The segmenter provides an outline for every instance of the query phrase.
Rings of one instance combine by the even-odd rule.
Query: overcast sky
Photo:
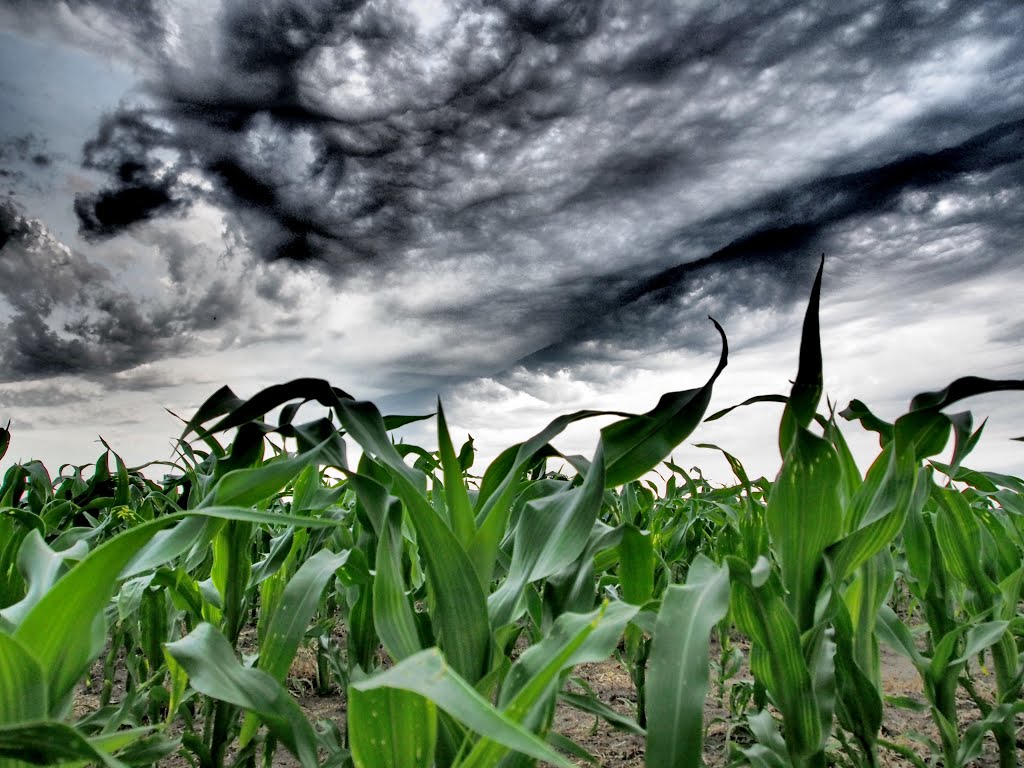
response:
[[[800,321],[819,256],[827,254],[822,314],[827,395],[842,408],[856,396],[890,420],[920,391],[941,388],[962,374],[1024,379],[1024,5],[1018,1],[706,2],[654,0],[0,0],[0,395],[0,417],[13,423],[8,464],[37,456],[51,467],[96,459],[100,434],[132,464],[169,456],[180,425],[164,408],[186,416],[223,383],[242,395],[299,376],[318,376],[391,412],[428,412],[440,392],[457,442],[470,432],[486,457],[541,429],[552,416],[580,408],[646,411],[662,392],[699,386],[714,370],[719,340],[707,314],[721,322],[730,338],[731,362],[716,386],[712,410],[763,393],[785,393],[796,370]],[[745,461],[753,474],[775,473],[778,406],[761,404],[699,429],[690,442],[716,442]],[[1024,474],[1024,397],[1003,392],[967,403],[989,425],[973,465]],[[725,482],[730,477],[713,452],[685,446],[675,456]],[[596,424],[580,426],[556,444],[566,452],[593,452]],[[865,461],[873,441],[847,429]]]

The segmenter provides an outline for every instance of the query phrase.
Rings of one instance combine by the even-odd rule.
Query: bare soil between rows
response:
[[[923,707],[920,712],[886,703],[881,735],[884,739],[908,747],[928,762],[929,750],[922,738],[939,739],[927,709],[919,674],[909,660],[882,646],[881,655],[883,686],[886,696],[914,700]],[[644,738],[618,729],[601,719],[560,703],[555,714],[554,730],[579,744],[605,768],[637,768],[645,765]],[[725,768],[734,756],[729,752],[748,743],[746,733],[727,708],[733,686],[750,686],[751,679],[745,667],[740,673],[719,687],[713,671],[704,709],[705,739],[703,758],[709,768]],[[325,697],[315,694],[316,666],[314,654],[303,647],[292,666],[288,680],[288,688],[310,721],[330,720],[343,728],[345,720],[345,699],[337,689]],[[605,661],[576,667],[572,676],[582,679],[604,703],[622,714],[636,717],[636,692],[629,674],[616,659]],[[80,686],[75,698],[74,717],[78,718],[98,708],[100,699],[96,692],[102,684],[102,668],[97,664],[90,682]],[[961,688],[958,692],[958,716],[961,732],[982,716],[976,706]],[[972,675],[976,691],[987,697],[992,697],[995,683],[991,673],[974,665]],[[971,764],[977,768],[998,767],[998,752],[993,738],[987,734],[982,756]],[[881,765],[887,768],[913,765],[906,758],[891,750],[880,748]],[[275,768],[297,768],[299,762],[281,747],[273,760]],[[189,762],[181,755],[171,755],[157,764],[162,768],[188,768]],[[111,703],[117,703],[124,692],[122,672],[115,681]],[[572,759],[579,766],[591,765],[583,759]],[[842,745],[834,744],[835,752],[842,752]],[[1024,745],[1018,740],[1018,748],[1024,750]]]

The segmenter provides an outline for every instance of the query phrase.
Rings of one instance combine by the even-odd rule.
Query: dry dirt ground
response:
[[[594,717],[563,706],[556,713],[556,729],[588,750],[606,768],[631,768],[644,766],[644,743],[641,737],[613,729],[602,721],[596,723]],[[746,742],[742,728],[729,732],[728,692],[724,697],[725,707],[721,704],[712,677],[712,685],[705,702],[705,738],[704,761],[711,768],[723,768],[730,763],[730,738],[739,745]],[[635,713],[635,695],[630,678],[617,662],[610,661],[599,664],[581,666],[576,671],[610,706],[624,713]],[[927,755],[927,749],[913,738],[914,733],[938,739],[928,711],[918,712],[887,705],[882,728],[882,738],[913,748],[920,755]],[[924,704],[918,672],[909,661],[883,647],[881,652],[883,683],[887,696],[909,697]],[[959,699],[962,728],[981,717],[971,700],[964,695]],[[990,737],[986,740],[984,756],[973,764],[979,768],[999,765],[995,742]],[[910,761],[883,748],[880,755],[883,767],[910,766]],[[990,694],[993,685],[983,675],[978,675],[977,690]],[[727,682],[726,687],[750,681],[742,672],[734,681]]]
[[[605,768],[631,768],[644,766],[644,743],[641,737],[613,728],[604,721],[565,705],[560,705],[555,716],[555,729],[584,748]],[[724,700],[720,701],[714,675],[705,706],[705,740],[704,759],[709,768],[723,768],[730,763],[730,749],[745,743],[745,730],[728,717],[729,688],[750,683],[748,672],[744,669],[725,684]],[[329,720],[344,724],[344,700],[337,692],[324,698],[315,694],[316,665],[313,654],[301,648],[289,676],[289,687],[310,721]],[[629,675],[616,660],[582,665],[574,671],[608,705],[621,713],[635,716],[636,694]],[[882,732],[883,738],[909,747],[927,760],[928,748],[913,736],[918,734],[937,739],[928,711],[917,712],[887,704]],[[881,656],[885,693],[891,697],[907,697],[924,704],[919,675],[909,661],[883,647]],[[82,686],[76,698],[74,716],[79,717],[99,707],[96,692],[103,681],[101,667],[96,667],[90,687]],[[970,699],[960,690],[960,715],[961,728],[980,718],[980,713]],[[995,743],[989,734],[981,758],[973,764],[979,768],[999,765]],[[880,757],[884,767],[911,766],[911,762],[896,753],[883,748]],[[274,768],[294,768],[299,764],[282,747],[274,758]],[[975,670],[976,690],[990,695],[994,684],[983,670]],[[160,768],[188,768],[189,764],[183,757],[175,755],[160,761]],[[123,693],[123,683],[118,679],[113,690],[114,703]],[[584,760],[576,760],[579,766],[589,765]]]

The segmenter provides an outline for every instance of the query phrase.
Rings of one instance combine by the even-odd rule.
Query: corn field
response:
[[[530,439],[506,449],[479,474],[473,443],[453,444],[440,401],[432,416],[389,416],[321,380],[299,379],[242,399],[223,387],[185,425],[174,462],[131,469],[109,448],[93,466],[64,466],[55,477],[38,461],[14,465],[0,486],[0,765],[271,766],[285,754],[302,768],[517,768],[542,764],[564,767],[601,761],[553,728],[556,707],[573,707],[642,739],[647,767],[680,768],[703,765],[706,695],[744,667],[752,680],[730,707],[728,763],[766,768],[789,766],[968,766],[988,749],[1002,768],[1018,766],[1024,677],[1024,480],[970,468],[969,454],[981,435],[969,412],[946,413],[948,407],[982,392],[1024,389],[1024,382],[966,378],[914,398],[902,417],[886,423],[859,401],[822,414],[822,361],[818,322],[820,270],[806,312],[797,373],[790,394],[755,397],[738,407],[783,407],[778,436],[782,467],[775,480],[749,478],[740,460],[726,452],[736,483],[721,488],[671,462],[671,452],[707,419],[740,417],[730,410],[707,414],[714,384],[728,362],[725,330],[719,364],[702,387],[665,394],[647,414],[613,414],[590,458],[561,455],[551,442],[572,422],[610,414],[586,410],[558,417]],[[627,716],[570,685],[576,667],[616,658],[633,681],[635,706]],[[313,660],[315,690],[339,699],[340,718],[311,721],[288,690],[286,677],[300,653]],[[882,690],[881,647],[906,657],[919,675],[917,695],[894,700]],[[893,704],[925,711],[933,726],[911,746],[887,733],[883,714]],[[859,468],[838,426],[876,432],[880,451],[865,472]],[[392,430],[427,417],[436,421],[437,451],[393,441]],[[74,705],[87,681],[100,706],[83,713]],[[970,698],[981,716],[963,725],[956,713],[961,698]],[[571,477],[550,470],[555,461],[576,471]]]

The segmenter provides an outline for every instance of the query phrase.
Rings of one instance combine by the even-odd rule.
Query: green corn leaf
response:
[[[23,618],[13,634],[33,654],[46,672],[48,683],[48,699],[52,706],[62,700],[100,652],[104,639],[103,611],[117,582],[141,571],[127,566],[133,562],[137,568],[141,554],[147,568],[160,564],[184,549],[187,544],[172,538],[174,553],[148,551],[144,548],[161,530],[192,515],[256,521],[272,520],[306,525],[323,523],[312,519],[262,513],[247,509],[214,507],[192,512],[169,515],[124,531],[101,545],[84,557],[76,566],[54,583]],[[206,521],[198,518],[200,524],[187,526],[186,531],[193,536],[204,527]]]
[[[975,448],[984,430],[985,422],[976,430],[972,432],[973,417],[970,411],[953,414],[949,414],[948,417],[952,425],[955,439],[953,455],[951,459],[951,471],[956,472],[964,460]]]
[[[458,456],[458,462],[461,469],[464,472],[468,471],[474,464],[475,456],[474,440],[472,436],[468,434],[467,439],[460,449]]]
[[[385,525],[390,496],[388,492],[390,477],[385,469],[365,455],[360,459],[359,472],[348,474],[348,486],[357,494],[357,511],[366,526],[378,537]]]
[[[293,513],[319,511],[323,510],[337,503],[346,489],[342,486],[335,488],[326,488],[322,486],[320,474],[316,465],[309,465],[299,473],[293,485],[291,510]]]
[[[883,605],[878,612],[876,629],[879,639],[893,650],[911,660],[922,675],[928,667],[928,660],[918,650],[914,639],[909,630],[888,605]]]
[[[306,560],[286,585],[280,600],[270,619],[259,650],[258,667],[279,682],[283,683],[300,644],[305,637],[308,626],[319,604],[321,595],[328,581],[348,560],[349,553],[336,554],[324,548]],[[239,742],[243,747],[255,733],[257,722],[256,717],[247,715]]]
[[[640,477],[663,461],[700,423],[710,402],[713,385],[728,363],[728,342],[724,331],[717,321],[711,318],[722,339],[722,349],[718,365],[706,383],[700,388],[664,394],[651,411],[612,423],[601,430],[601,437],[605,450],[605,484],[607,488],[617,487]]]
[[[864,670],[856,659],[853,625],[845,603],[841,600],[834,600],[833,620],[835,628],[835,662],[837,693],[836,712],[840,724],[854,735],[862,745],[866,744],[871,751],[875,750],[883,717],[883,702],[881,684],[873,670]]]
[[[4,518],[15,521],[27,531],[36,530],[41,535],[45,536],[47,528],[47,520],[54,509],[68,509],[72,506],[71,502],[63,501],[56,501],[48,503],[43,513],[46,517],[38,515],[27,509],[12,507],[0,508],[0,522]]]
[[[201,405],[192,418],[187,424],[182,434],[183,438],[197,429],[200,425],[220,416],[227,414],[244,404],[245,401],[240,398],[227,386],[222,386]]]
[[[862,566],[842,596],[849,611],[853,627],[854,656],[861,669],[870,675],[876,685],[881,685],[880,668],[876,631],[878,613],[890,595],[895,577],[895,568],[892,556],[888,550],[882,549]]]
[[[704,701],[709,682],[709,659],[710,630],[727,614],[729,603],[729,573],[727,567],[716,565],[701,554],[691,564],[685,586],[672,585],[665,592],[655,628],[648,668],[647,697],[648,733],[645,764],[654,768],[699,768],[702,764],[703,723]]]
[[[250,580],[252,567],[250,552],[253,528],[252,524],[238,521],[231,521],[222,527],[214,538],[211,550],[213,559],[210,576],[220,598],[224,613],[223,629],[232,643],[236,642],[244,620],[244,613],[248,603],[246,588]]]
[[[427,649],[403,660],[390,669],[350,684],[350,689],[366,691],[384,688],[392,688],[415,692],[428,699],[474,732],[483,734],[510,749],[515,750],[563,768],[573,768],[572,764],[556,753],[542,740],[496,709],[446,663],[438,649]]]
[[[52,705],[62,700],[84,674],[92,660],[101,652],[105,637],[102,611],[108,602],[121,570],[138,549],[148,541],[170,518],[165,518],[124,531],[93,550],[48,590],[24,617],[13,634],[22,646],[31,650],[47,677],[48,700]]]
[[[121,578],[127,579],[148,571],[174,558],[193,547],[201,539],[207,543],[214,533],[209,530],[210,520],[203,516],[197,515],[182,519],[173,528],[166,525],[158,526],[168,530],[160,530],[146,543],[141,546],[132,555],[123,568]],[[162,518],[169,522],[171,518]]]
[[[911,578],[919,583],[926,584],[931,579],[933,552],[933,532],[929,521],[925,516],[922,508],[917,507],[916,502],[908,511],[903,533],[904,547]],[[932,482],[929,480],[920,484],[926,497],[930,494]],[[934,553],[937,558],[939,553]]]
[[[743,753],[753,765],[759,768],[789,768],[792,764],[787,753],[786,743],[779,731],[777,724],[769,711],[765,709],[748,716],[748,722],[751,732],[758,743],[754,747],[743,749]]]
[[[928,410],[939,410],[967,398],[983,394],[1000,391],[1024,390],[1024,380],[995,380],[972,376],[956,379],[943,390],[918,394],[912,399],[909,407],[909,411]]]
[[[833,562],[834,576],[837,583],[841,583],[860,566],[888,545],[903,529],[906,519],[912,508],[918,513],[926,501],[930,481],[927,476],[917,469],[917,464],[908,453],[897,454],[891,447],[885,448],[870,470],[865,481],[854,497],[851,517],[857,528],[839,541],[829,547],[828,553]]]
[[[802,631],[806,631],[813,623],[819,584],[823,576],[823,557],[825,550],[841,535],[843,523],[839,497],[841,471],[835,451],[829,443],[801,427],[796,430],[777,480],[772,489],[765,515],[771,539],[780,563],[782,580],[787,592],[786,600]]]
[[[279,682],[262,670],[242,667],[229,642],[216,628],[207,623],[201,623],[187,636],[175,642],[165,644],[166,650],[188,673],[192,687],[203,694],[253,712],[257,713],[273,734],[300,761],[304,768],[314,768],[318,765],[317,752],[318,742],[315,733],[299,707]]]
[[[711,422],[722,418],[738,408],[764,402],[787,404],[789,400],[788,396],[784,395],[767,394],[763,395],[754,396],[740,403],[720,410],[704,419],[705,422]]]
[[[656,563],[656,556],[650,532],[643,532],[630,523],[623,527],[622,539],[618,547],[620,558],[618,573],[623,599],[632,604],[643,605],[654,597],[654,579]]]
[[[341,402],[337,408],[340,420],[347,431],[369,453],[389,469],[393,483],[393,490],[402,500],[418,536],[419,550],[423,558],[433,599],[432,621],[435,635],[453,667],[464,677],[475,682],[486,672],[490,651],[491,637],[486,601],[477,570],[453,532],[431,506],[425,495],[425,479],[423,474],[406,465],[386,434],[380,414],[371,403]]]
[[[168,710],[165,725],[170,726],[176,717],[178,708],[185,698],[188,684],[188,673],[167,650],[166,644],[163,648],[163,653],[168,672],[170,693],[168,705]]]
[[[459,457],[456,456],[448,429],[440,399],[438,399],[437,412],[437,425],[440,457],[443,470],[445,499],[452,528],[457,538],[464,547],[468,548],[476,531],[476,527],[473,510],[463,477],[463,469]]]
[[[373,583],[373,605],[374,623],[383,645],[393,659],[400,660],[422,650],[414,614],[407,595],[402,570],[403,539],[401,532],[401,507],[397,505],[379,538],[376,555],[376,576]]]
[[[295,526],[301,528],[335,528],[340,525],[339,521],[328,517],[314,517],[300,516],[277,512],[267,512],[245,507],[229,506],[209,506],[167,516],[155,521],[161,527],[166,527],[173,522],[179,522],[172,529],[159,531],[147,545],[140,547],[123,569],[121,578],[129,578],[154,568],[193,548],[200,541],[210,542],[218,529],[217,523],[211,525],[211,521],[237,521],[276,526]]]
[[[978,656],[983,650],[996,645],[1003,641],[1010,625],[1009,621],[992,621],[973,625],[966,633],[964,646],[959,656],[948,663],[952,665],[968,662],[971,658]],[[1013,642],[1011,637],[1011,649],[1013,646]]]
[[[841,507],[848,511],[864,482],[856,460],[842,432],[832,416],[827,420],[819,415],[816,420],[823,428],[823,437],[831,443],[839,459],[842,477],[840,487]],[[845,530],[850,530],[853,526],[848,512]]]
[[[738,627],[752,638],[751,665],[757,675],[767,678],[765,682],[783,716],[786,727],[788,749],[794,757],[805,757],[819,752],[822,741],[821,720],[811,672],[804,657],[801,636],[795,617],[780,596],[773,594],[770,582],[759,588],[753,571],[739,558],[728,556],[727,561],[734,586],[732,606]]]
[[[89,763],[101,765],[111,768],[126,768],[124,764],[105,751],[95,746],[82,734],[70,725],[54,721],[37,721],[15,724],[0,724],[0,757],[15,758],[11,760],[0,760],[0,764],[7,768],[23,767],[30,765],[54,765],[83,766]]]
[[[646,730],[638,725],[634,719],[618,712],[600,700],[593,694],[583,694],[561,690],[558,695],[559,700],[578,710],[600,718],[617,729],[646,738]]]
[[[170,738],[154,727],[146,726],[121,730],[89,737],[88,742],[100,751],[116,754],[119,761],[131,766],[149,766],[154,765],[178,750],[181,745],[181,738]]]
[[[507,579],[489,599],[490,615],[495,626],[502,626],[516,620],[516,611],[523,589],[528,583],[550,576],[573,562],[585,548],[601,507],[604,495],[603,455],[600,442],[593,463],[582,484],[527,503],[516,527],[512,559]]]
[[[814,417],[823,389],[823,366],[820,342],[819,309],[824,260],[823,255],[814,281],[803,324],[799,357],[798,371],[780,423],[779,443],[780,453],[784,459],[788,455],[790,445],[799,428],[806,429]]]
[[[116,453],[111,450],[110,452],[115,460],[116,474],[116,484],[115,489],[114,504],[118,506],[125,506],[129,504],[130,498],[130,486],[128,470],[122,458]]]
[[[45,719],[49,712],[46,675],[33,653],[14,637],[0,631],[0,724],[7,724]]]
[[[539,678],[546,674],[544,670],[550,667],[552,659],[565,653],[565,649],[572,646],[572,652],[565,655],[560,670],[581,664],[601,661],[607,659],[615,649],[627,624],[639,617],[639,607],[620,602],[613,602],[586,613],[564,613],[557,618],[549,633],[539,642],[526,649],[512,667],[502,688],[500,702],[503,709],[530,684],[536,685]]]
[[[327,407],[337,407],[339,403],[353,399],[346,392],[320,379],[303,378],[266,388],[247,400],[241,401],[225,386],[202,405],[181,436],[185,437],[192,431],[200,431],[197,427],[219,416],[225,416],[208,430],[209,434],[225,431],[259,419],[276,408],[292,400],[315,401]]]
[[[414,692],[393,688],[362,690],[350,686],[348,693],[347,708],[350,747],[356,768],[430,768],[434,763],[434,755],[437,739],[437,719],[436,708],[433,702]]]
[[[230,471],[221,478],[198,506],[234,506],[247,507],[263,503],[281,490],[304,469],[317,459],[318,451],[314,450],[285,459],[271,461],[261,466]]]
[[[898,418],[895,424],[895,440],[901,450],[912,450],[917,461],[934,455],[942,451],[948,441],[951,430],[951,422],[947,415],[932,410],[912,411]]]
[[[383,422],[385,429],[389,432],[410,424],[429,419],[435,415],[429,413],[420,415],[387,415],[383,416]]]
[[[501,691],[498,703],[503,714],[519,724],[543,725],[541,715],[553,702],[562,679],[561,672],[578,664],[606,659],[617,645],[627,623],[637,612],[637,607],[617,603],[610,606],[604,606],[588,614],[562,614],[548,635],[539,643],[527,649],[511,668]],[[508,751],[508,747],[495,740],[485,737],[478,742],[464,761],[460,762],[460,768],[486,768],[497,764],[500,758]]]
[[[519,475],[533,458],[546,447],[551,440],[576,421],[608,414],[600,411],[580,411],[553,419],[542,431],[525,441],[506,449],[490,464],[485,472],[477,499],[477,530],[469,549],[470,556],[482,583],[490,582],[500,545],[506,534],[514,500],[519,492]]]
[[[1012,704],[1008,703],[1002,703],[992,708],[984,717],[967,727],[963,735],[957,754],[957,765],[967,765],[982,756],[985,736],[989,730],[995,731],[1000,728],[1013,723],[1017,715],[1024,712],[1024,702],[1019,701]]]
[[[27,588],[25,596],[18,602],[0,610],[0,617],[13,626],[17,626],[31,610],[46,594],[69,567],[84,558],[88,552],[88,545],[83,541],[77,542],[68,549],[57,552],[47,545],[39,531],[33,530],[22,541],[17,560],[19,570],[23,574]]]
[[[855,399],[849,403],[847,408],[838,414],[845,419],[851,421],[859,421],[865,429],[878,433],[880,446],[884,448],[894,437],[894,426],[890,423],[884,421],[874,415],[862,401]]]
[[[980,528],[973,510],[962,494],[956,491],[933,486],[932,492],[940,502],[935,521],[935,535],[943,561],[950,574],[981,596],[992,598],[997,594],[998,590],[981,566],[978,555],[982,550]]]
[[[410,517],[419,537],[420,551],[427,569],[430,589],[434,598],[433,623],[438,642],[448,655],[454,668],[467,679],[476,680],[484,674],[489,659],[491,640],[486,599],[472,563],[449,528],[433,511],[426,500],[407,484],[399,491],[410,512]]]
[[[837,695],[835,673],[835,654],[834,629],[819,623],[805,638],[805,653],[812,679],[814,697],[821,728],[821,738],[817,749],[822,752],[831,734]]]

